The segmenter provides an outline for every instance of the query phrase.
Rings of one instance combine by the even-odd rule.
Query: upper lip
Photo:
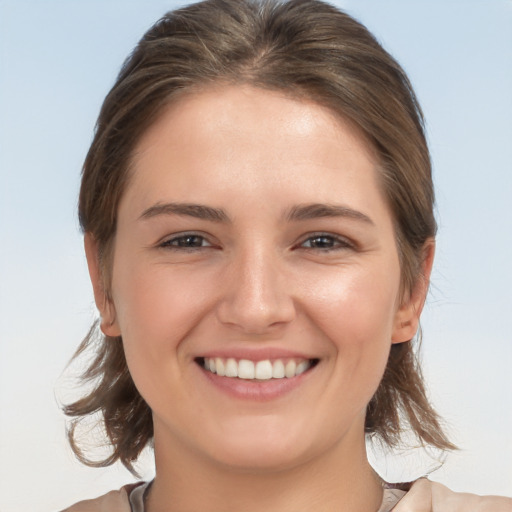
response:
[[[236,348],[230,348],[210,350],[197,355],[197,357],[206,358],[221,358],[225,359],[232,358],[238,360],[244,359],[254,361],[285,359],[303,359],[307,360],[314,359],[318,359],[318,356],[307,354],[292,350],[274,347]]]

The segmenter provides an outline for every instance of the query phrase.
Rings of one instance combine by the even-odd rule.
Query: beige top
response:
[[[91,500],[82,501],[66,509],[61,512],[144,512],[144,495],[151,482],[141,482],[143,483],[133,484],[124,487],[118,491],[112,491],[107,494],[95,499]],[[391,510],[406,493],[397,489],[386,488],[384,491],[383,503],[377,512],[390,512]]]

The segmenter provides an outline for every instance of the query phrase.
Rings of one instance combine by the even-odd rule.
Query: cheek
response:
[[[129,368],[138,386],[140,382],[148,380],[157,368],[162,370],[166,375],[179,375],[179,358],[186,357],[182,342],[197,326],[208,310],[211,297],[213,283],[203,277],[201,272],[190,273],[177,271],[165,264],[149,265],[145,262],[129,261],[124,260],[116,269],[113,278],[113,297]]]
[[[182,403],[188,403],[187,389],[180,385],[184,378],[184,373],[190,354],[187,350],[187,340],[207,313],[212,290],[205,289],[204,278],[199,271],[192,275],[182,272],[171,271],[167,265],[148,265],[124,262],[124,266],[118,266],[113,281],[113,297],[122,337],[127,364],[137,389],[153,410],[167,410],[170,389],[174,399]]]
[[[390,272],[384,275],[381,270],[360,272],[338,273],[325,280],[317,280],[318,290],[314,298],[310,297],[310,312],[314,325],[320,329],[333,348],[332,369],[334,376],[331,398],[345,393],[344,405],[350,400],[354,409],[363,410],[377,389],[386,366],[390,348],[396,309],[396,301],[399,291],[399,271],[397,267],[390,267]]]
[[[399,270],[390,265],[390,272],[382,273],[382,267],[373,269],[364,267],[345,269],[335,269],[327,275],[318,275],[302,280],[302,289],[306,291],[303,301],[309,303],[306,307],[314,317],[313,321],[323,330],[329,333],[329,337],[339,349],[362,349],[368,344],[372,345],[384,341],[390,343],[396,310],[397,298],[399,290]]]
[[[200,271],[193,274],[173,271],[164,265],[149,266],[127,266],[125,273],[121,270],[116,277],[118,285],[114,281],[114,301],[123,337],[136,344],[145,339],[145,346],[151,350],[152,345],[165,344],[168,348],[175,347],[181,339],[197,322],[207,306],[212,291],[208,289],[208,280],[202,279]]]

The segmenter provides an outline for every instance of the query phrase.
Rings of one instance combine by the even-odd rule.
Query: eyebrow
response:
[[[148,208],[140,215],[139,219],[148,219],[163,215],[175,215],[188,216],[204,220],[215,222],[230,222],[230,218],[223,209],[216,208],[204,205],[189,203],[176,203],[158,203]],[[359,211],[345,206],[320,203],[311,203],[313,204],[298,205],[291,208],[285,216],[288,221],[300,221],[325,217],[344,217],[364,222],[374,226],[374,223],[371,218]]]
[[[297,205],[290,209],[287,215],[287,219],[290,221],[299,221],[327,217],[344,217],[364,222],[371,225],[375,225],[371,218],[359,211],[345,206],[319,203],[312,203],[314,204]]]
[[[188,216],[204,220],[216,222],[228,222],[230,219],[224,210],[203,205],[187,203],[158,203],[146,209],[140,216],[139,219],[149,219],[161,215],[173,215]]]

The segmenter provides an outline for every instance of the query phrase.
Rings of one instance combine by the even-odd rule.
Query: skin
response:
[[[94,238],[86,234],[86,252],[104,333],[122,336],[128,365],[136,386],[154,412],[156,476],[147,505],[148,511],[280,511],[338,510],[357,511],[378,510],[382,496],[381,483],[367,462],[364,439],[364,412],[381,379],[392,343],[408,342],[415,334],[426,294],[434,250],[433,241],[427,242],[421,277],[405,298],[400,294],[400,269],[391,214],[377,182],[377,161],[360,131],[317,104],[250,87],[224,86],[188,95],[169,108],[138,142],[133,159],[133,174],[120,204],[112,267],[111,302],[105,300]],[[262,360],[270,349],[319,361],[292,389],[269,400],[235,396],[213,384],[197,361],[200,356],[239,353]],[[178,205],[193,204],[214,208],[218,218],[202,218]],[[316,204],[329,205],[329,214],[319,216]]]
[[[393,510],[393,512],[442,512],[446,511],[453,512],[512,512],[512,498],[497,496],[481,496],[473,494],[453,492],[442,484],[435,482],[431,482],[426,479],[419,479],[413,486],[409,492],[398,504]]]

